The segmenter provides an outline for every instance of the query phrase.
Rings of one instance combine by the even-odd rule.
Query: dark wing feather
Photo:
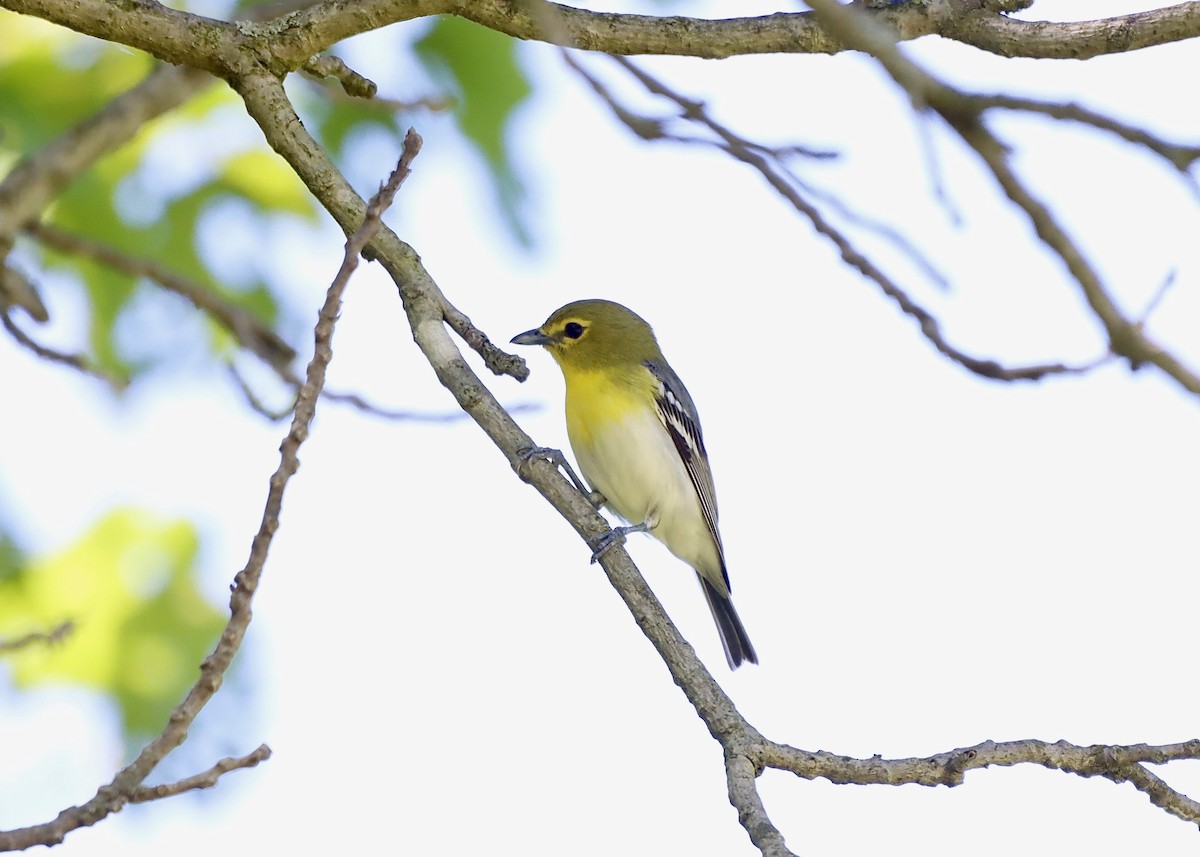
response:
[[[704,444],[696,408],[686,388],[675,372],[665,364],[648,361],[644,364],[659,382],[659,389],[656,398],[658,412],[674,443],[698,496],[705,521],[717,547],[723,575],[728,590],[728,578],[725,568],[723,549],[717,525],[718,516],[713,479]]]

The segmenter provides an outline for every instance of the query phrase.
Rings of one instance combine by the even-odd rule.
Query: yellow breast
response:
[[[595,444],[598,434],[604,434],[615,424],[623,422],[640,409],[653,409],[652,393],[607,373],[593,372],[573,372],[566,374],[566,417],[568,432],[573,448]]]

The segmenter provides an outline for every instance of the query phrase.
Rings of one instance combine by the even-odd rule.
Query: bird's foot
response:
[[[521,462],[517,468],[518,475],[525,481],[530,481],[525,469],[533,460],[542,459],[548,461],[561,469],[575,486],[588,500],[595,509],[600,510],[606,500],[600,492],[591,490],[576,473],[560,449],[535,446],[518,450],[517,455]]]
[[[596,563],[603,554],[614,546],[625,542],[627,535],[634,533],[647,532],[650,528],[646,522],[639,525],[615,527],[592,542],[589,546],[593,547],[593,552],[590,563]]]

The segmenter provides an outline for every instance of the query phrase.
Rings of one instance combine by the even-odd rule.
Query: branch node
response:
[[[312,57],[302,66],[302,70],[316,77],[331,77],[337,80],[346,94],[358,98],[371,99],[377,94],[378,88],[374,82],[350,68],[343,60],[336,56],[326,54]]]

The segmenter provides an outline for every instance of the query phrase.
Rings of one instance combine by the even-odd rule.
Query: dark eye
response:
[[[569,322],[564,329],[564,333],[568,338],[577,339],[584,333],[584,326],[577,322]]]

